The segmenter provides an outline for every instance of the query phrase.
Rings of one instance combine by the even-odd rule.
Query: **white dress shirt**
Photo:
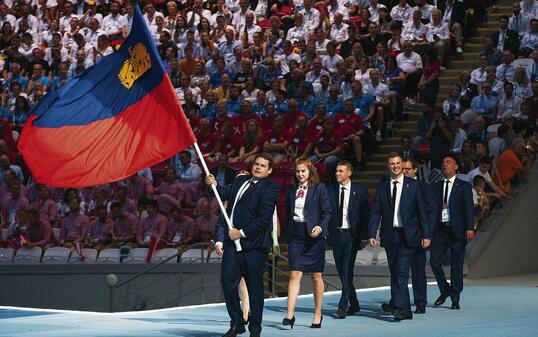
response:
[[[393,226],[394,227],[403,227],[403,221],[401,217],[399,205],[400,204],[401,196],[403,188],[404,177],[402,174],[398,179],[394,180],[391,176],[390,181],[390,187],[391,201],[392,199],[393,188],[394,186],[393,182],[397,182],[396,187],[397,185],[396,198],[394,207]]]
[[[513,82],[514,77],[515,73],[515,69],[513,65],[511,64],[510,64],[503,63],[496,67],[496,78],[499,80],[504,81],[505,79],[511,82]]]
[[[411,52],[410,56],[407,56],[404,51],[403,53],[398,54],[396,58],[398,66],[399,67],[406,73],[410,72],[416,69],[421,69],[423,68],[422,61],[420,55],[415,52]]]
[[[316,9],[312,7],[308,10],[304,9],[304,8],[299,11],[303,16],[304,18],[304,26],[309,30],[314,30],[319,26],[320,18],[320,12]]]
[[[480,86],[486,81],[487,76],[487,72],[486,68],[482,68],[481,67],[477,68],[472,71],[470,77],[471,75],[470,83]]]
[[[300,185],[297,189],[295,196],[295,207],[294,209],[293,220],[297,222],[305,222],[304,209],[306,197],[308,189],[308,184],[303,184],[305,185]],[[299,198],[298,194],[302,189],[304,192],[303,196]]]
[[[343,185],[339,184],[338,201],[340,207],[340,196],[342,189],[343,186],[344,190],[344,199],[343,206],[342,225],[341,229],[348,229],[350,228],[348,218],[348,212],[350,196],[351,185],[351,181],[347,181],[349,182],[345,185]]]

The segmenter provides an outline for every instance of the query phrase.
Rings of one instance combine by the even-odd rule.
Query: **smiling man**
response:
[[[260,337],[264,298],[263,276],[265,269],[265,264],[271,244],[272,219],[279,193],[279,186],[269,177],[272,172],[273,162],[272,156],[267,153],[260,153],[255,156],[250,176],[240,174],[230,186],[217,186],[219,194],[223,200],[228,200],[227,212],[234,228],[229,230],[224,218],[220,217],[216,226],[216,250],[218,255],[223,255],[221,275],[221,280],[227,308],[230,318],[230,329],[222,337],[232,337],[245,332],[245,322],[242,312],[238,292],[238,288],[241,277],[245,279],[248,291],[252,316],[249,325],[250,337]],[[217,185],[216,178],[210,174],[206,179],[206,183],[210,185]],[[237,252],[233,241],[239,239],[242,250]]]

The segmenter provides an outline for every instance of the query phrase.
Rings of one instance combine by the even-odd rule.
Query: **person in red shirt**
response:
[[[313,150],[314,154],[309,159],[314,163],[324,163],[327,168],[327,177],[333,177],[336,166],[340,160],[340,156],[344,147],[344,143],[341,137],[335,129],[334,120],[331,118],[326,118],[323,123],[323,128],[321,133],[319,136],[312,140]]]
[[[232,118],[228,116],[226,108],[226,104],[224,100],[220,100],[222,101],[217,102],[216,109],[216,115],[214,119],[213,117],[212,124],[212,131],[218,133],[222,131],[223,124],[226,122],[232,122]]]
[[[249,163],[253,160],[255,155],[263,149],[264,139],[262,131],[257,120],[255,119],[249,119],[246,124],[246,130],[242,138],[241,145],[238,156],[235,160],[246,163]]]
[[[289,133],[287,128],[285,127],[283,115],[279,114],[280,115],[276,115],[274,122],[274,128],[267,130],[264,134],[265,141],[264,146],[264,152],[267,152],[271,154],[273,158],[275,164],[285,160],[286,156],[286,149],[288,145],[288,138]]]
[[[350,99],[346,99],[344,103],[343,113],[337,114],[334,119],[336,131],[338,132],[347,146],[346,149],[353,150],[355,157],[356,169],[360,170],[362,167],[362,144],[361,139],[364,135],[364,123],[361,117],[354,113],[354,102]]]
[[[307,158],[312,151],[312,146],[311,141],[320,132],[313,130],[314,131],[309,130],[307,118],[304,116],[302,116],[297,119],[297,126],[289,134],[288,142],[289,144],[286,150],[288,161],[294,161],[296,158],[303,157]]]
[[[232,122],[228,121],[223,123],[222,128],[219,133],[219,138],[217,144],[215,148],[215,153],[221,153],[225,154],[230,158],[237,156],[239,152],[241,135],[237,133],[233,126]]]
[[[246,129],[246,122],[252,119],[258,122],[259,123],[261,122],[261,118],[251,113],[252,104],[250,101],[246,100],[245,99],[242,103],[241,111],[240,115],[232,117],[234,121],[236,129],[240,132],[238,133],[244,134]]]
[[[294,128],[298,117],[303,116],[307,117],[306,116],[306,114],[298,110],[298,104],[296,99],[292,98],[290,98],[287,103],[288,107],[288,112],[283,114],[284,120],[284,125],[286,129],[290,129]]]
[[[325,103],[324,103],[319,102],[317,106],[315,115],[310,120],[308,123],[308,127],[309,131],[314,132],[319,134],[320,133],[322,129],[322,125],[323,121],[327,118],[327,108]]]
[[[270,103],[267,103],[265,107],[266,107],[265,115],[262,117],[260,125],[264,133],[265,132],[273,128],[274,126],[274,120],[277,114],[274,105]]]
[[[209,120],[204,118],[200,120],[200,124],[198,130],[195,134],[201,151],[204,156],[209,158],[217,142],[217,138],[215,134],[211,130],[212,128]]]

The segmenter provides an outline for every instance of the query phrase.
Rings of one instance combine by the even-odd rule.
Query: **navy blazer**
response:
[[[423,193],[423,197],[427,205],[427,211],[430,216],[429,218],[431,229],[432,236],[435,228],[435,224],[437,221],[437,204],[433,186],[423,181],[418,180],[420,187]]]
[[[370,211],[368,191],[363,185],[352,183],[347,213],[347,218],[350,228],[350,232],[354,239],[354,241],[359,241],[368,238],[368,223],[370,216]],[[340,215],[338,212],[339,208],[340,190],[340,184],[328,186],[328,191],[333,213],[329,227],[329,236],[332,237],[336,234],[336,230],[338,226]]]
[[[456,239],[466,240],[466,230],[472,230],[474,227],[474,205],[471,184],[460,179],[456,178],[452,187],[448,202],[450,217],[450,226]],[[436,231],[441,226],[445,226],[441,222],[442,204],[445,180],[442,180],[434,185],[434,190],[437,206],[437,213],[435,225]]]
[[[332,216],[332,211],[328,195],[327,189],[324,183],[319,183],[314,186],[308,186],[305,202],[304,215],[306,221],[308,233],[312,231],[314,227],[319,226],[322,230],[322,234],[319,236],[326,237],[328,234],[328,226]],[[286,190],[286,198],[285,198],[288,239],[292,238],[293,228],[293,217],[295,206],[295,198],[297,190],[296,186],[288,186]]]
[[[271,245],[271,234],[273,227],[273,215],[278,198],[279,192],[279,187],[272,179],[268,177],[257,182],[249,187],[243,195],[241,199],[237,201],[234,213],[233,226],[238,229],[243,230],[246,237],[240,239],[241,247],[246,250],[259,248],[270,249]],[[237,177],[231,185],[217,187],[219,194],[224,201],[228,200],[226,212],[230,216],[237,193],[245,181],[252,177],[243,175]],[[223,246],[233,246],[234,244],[228,235],[228,227],[223,215],[220,215],[217,223],[215,232],[216,242],[223,242]]]
[[[402,191],[399,208],[400,214],[403,224],[403,228],[406,240],[409,246],[418,247],[422,245],[421,239],[432,239],[431,224],[431,215],[428,214],[428,207],[424,198],[424,194],[421,190],[419,181],[404,177]],[[390,179],[386,179],[377,186],[375,199],[369,226],[369,237],[374,239],[380,222],[381,224],[380,235],[381,243],[381,247],[385,245],[386,240],[390,240],[390,236],[393,226],[393,210],[391,194]]]

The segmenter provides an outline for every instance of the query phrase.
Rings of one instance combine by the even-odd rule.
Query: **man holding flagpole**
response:
[[[230,229],[223,216],[220,217],[216,227],[216,250],[218,255],[223,255],[221,274],[221,280],[227,308],[230,318],[230,328],[222,337],[234,337],[246,331],[238,293],[238,288],[241,277],[245,279],[248,291],[252,316],[249,325],[250,337],[260,337],[264,298],[263,275],[265,271],[265,265],[271,245],[272,220],[274,211],[279,195],[279,186],[269,177],[272,171],[273,161],[271,154],[259,153],[255,157],[250,176],[243,175],[237,177],[230,186],[217,186],[219,194],[223,200],[228,200],[226,211],[234,228]],[[216,186],[215,176],[207,175],[206,184]],[[238,250],[234,240],[240,240],[240,250]]]

